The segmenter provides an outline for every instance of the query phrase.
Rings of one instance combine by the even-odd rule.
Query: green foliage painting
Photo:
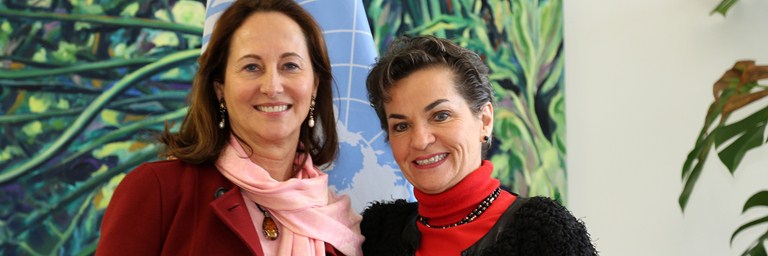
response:
[[[98,237],[101,218],[114,189],[126,172],[143,162],[157,159],[157,146],[153,143],[156,132],[163,129],[165,120],[178,123],[186,112],[186,97],[196,66],[195,60],[199,54],[205,14],[205,3],[196,1],[130,1],[97,0],[93,1],[4,1],[0,6],[0,175],[0,255],[73,255],[93,253]]]
[[[491,79],[497,99],[495,110],[494,145],[491,159],[496,167],[494,175],[505,185],[521,195],[547,195],[565,202],[566,183],[565,160],[565,126],[563,69],[563,32],[562,1],[536,0],[492,1],[459,0],[402,1],[366,0],[366,6],[373,36],[381,53],[397,35],[419,35],[428,34],[450,39],[480,54],[491,70]]]

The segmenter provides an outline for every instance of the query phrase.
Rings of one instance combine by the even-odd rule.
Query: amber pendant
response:
[[[267,215],[263,220],[262,229],[263,229],[263,233],[268,240],[275,240],[279,237],[279,232],[278,228],[276,224],[271,217]]]

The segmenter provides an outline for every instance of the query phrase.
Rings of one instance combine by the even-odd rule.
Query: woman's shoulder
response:
[[[562,217],[573,216],[561,203],[548,197],[536,196],[537,197],[524,198],[520,198],[525,200],[525,204],[522,205],[517,213],[517,215],[529,216],[534,217],[543,217],[547,218],[556,217]]]
[[[515,255],[598,255],[583,222],[575,217],[569,210],[558,202],[546,197],[518,198],[525,203],[514,212],[512,220],[508,223],[498,243],[483,255],[508,255],[511,251]]]
[[[215,176],[220,174],[212,164],[205,164],[199,165],[187,163],[180,160],[160,160],[162,161],[147,162],[138,166],[131,171],[127,173],[120,183],[120,186],[131,187],[137,187],[148,186],[155,184],[165,186],[187,182],[191,180],[217,180]]]
[[[365,255],[404,255],[408,248],[406,240],[411,239],[404,237],[404,231],[409,224],[414,225],[418,207],[417,203],[407,201],[402,199],[386,202],[379,201],[371,203],[367,209],[363,212],[363,219],[361,223],[361,231],[365,238],[363,245],[363,251]]]
[[[401,227],[410,219],[412,215],[416,213],[418,206],[416,202],[408,202],[403,199],[398,199],[394,201],[376,201],[371,203],[362,213],[363,219],[361,225],[364,233],[367,230],[374,232],[379,228],[383,228],[396,226]]]
[[[147,162],[143,163],[136,168],[139,169],[143,169],[166,170],[173,170],[194,169],[199,169],[204,168],[210,166],[214,166],[210,164],[196,164],[188,163],[184,161],[177,159],[171,159],[169,160],[162,160]]]
[[[180,175],[198,174],[195,172],[210,170],[215,170],[215,167],[211,164],[192,164],[176,159],[173,160],[163,160],[144,163],[138,166],[132,171],[128,173],[128,175],[145,177],[150,176],[164,176],[177,177]]]
[[[415,202],[409,202],[403,199],[399,199],[392,201],[375,201],[370,203],[368,207],[364,210],[363,215],[369,214],[370,215],[390,215],[388,214],[397,215],[407,212],[414,212],[418,208],[418,204]]]

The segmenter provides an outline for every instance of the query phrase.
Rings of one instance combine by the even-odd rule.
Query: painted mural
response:
[[[203,19],[205,10],[204,3],[193,1],[7,1],[0,5],[0,47],[2,51],[0,77],[0,122],[1,126],[0,151],[0,255],[73,255],[93,253],[99,234],[100,219],[114,189],[126,172],[143,162],[157,159],[155,133],[163,129],[165,120],[179,123],[185,112],[185,100],[196,66],[195,61],[200,52]]]
[[[186,96],[194,73],[202,42],[206,2],[190,0],[147,1],[117,0],[64,1],[3,1],[0,7],[0,255],[93,255],[99,235],[100,220],[115,188],[124,175],[140,163],[157,159],[156,135],[168,124],[172,130],[185,114]],[[489,65],[497,99],[494,144],[492,160],[504,185],[522,195],[547,195],[566,201],[564,85],[563,74],[562,1],[531,0],[499,1],[476,0],[402,1],[364,0],[371,33],[380,52],[398,35],[430,34],[451,39],[479,53]]]

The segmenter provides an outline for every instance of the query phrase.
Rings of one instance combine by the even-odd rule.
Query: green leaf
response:
[[[174,5],[172,9],[172,13],[174,17],[176,23],[197,27],[204,27],[205,15],[198,15],[201,13],[205,13],[205,7],[202,3],[194,1],[187,1],[183,0],[178,2]]]
[[[558,89],[558,86],[563,79],[562,75],[564,68],[564,58],[558,58],[554,60],[554,61],[552,70],[546,78],[540,90],[543,93],[548,93],[554,89]]]
[[[762,206],[768,206],[768,191],[761,191],[751,196],[747,201],[744,206],[743,211],[742,213],[746,212],[749,209],[753,207]]]
[[[9,38],[13,31],[13,29],[9,22],[7,20],[3,20],[0,24],[0,46],[4,46],[8,45]]]
[[[684,175],[683,179],[685,184],[678,201],[682,210],[684,210],[686,206],[696,182],[700,175],[710,150],[712,143],[713,137],[710,133],[700,142],[688,156],[685,165],[687,167],[694,162],[697,162],[689,171],[688,168],[684,168]]]
[[[768,123],[768,106],[739,121],[719,128],[717,130],[712,132],[715,134],[715,146],[718,147],[723,143],[731,139],[735,136],[757,127],[764,126]]]
[[[710,105],[705,118],[704,125],[700,132],[694,147],[688,155],[685,162],[682,170],[681,177],[685,184],[678,201],[682,211],[684,211],[691,193],[706,161],[711,147],[714,142],[714,136],[709,131],[709,129],[722,112],[724,101],[716,101]]]
[[[138,2],[133,2],[125,7],[121,12],[120,15],[122,17],[134,17],[139,9],[140,7]]]
[[[461,17],[451,16],[445,15],[441,15],[427,23],[415,28],[408,32],[409,33],[429,34],[433,34],[439,31],[446,30],[477,26],[476,23],[469,19],[465,19]]]
[[[748,251],[744,253],[746,254],[743,255],[756,256],[766,256],[766,251],[764,246],[763,246],[761,241],[758,241],[758,243]]]
[[[701,132],[695,144],[693,149],[689,153],[687,157],[683,167],[682,178],[684,180],[688,179],[692,170],[692,166],[700,160],[702,161],[706,161],[706,154],[708,154],[708,149],[713,145],[714,136],[706,131],[707,127],[705,126]],[[705,149],[707,152],[704,152]]]
[[[77,51],[77,45],[73,44],[63,41],[59,41],[58,49],[50,54],[57,62],[62,63],[69,63],[67,64],[75,63],[77,60],[75,54]]]
[[[565,108],[565,103],[563,95],[560,91],[552,98],[548,110],[549,114],[556,125],[554,133],[552,137],[553,144],[558,148],[559,152],[564,154],[566,151],[566,146],[565,142],[567,133],[565,127],[566,123]]]
[[[732,245],[734,239],[738,234],[747,229],[754,226],[766,223],[768,223],[768,216],[764,216],[764,217],[754,220],[743,225],[738,228],[732,235],[730,242]]]
[[[204,32],[202,27],[180,24],[157,20],[108,16],[77,14],[66,14],[47,12],[33,12],[5,9],[0,9],[0,17],[7,18],[15,17],[16,18],[25,18],[45,20],[51,20],[70,21],[100,24],[123,28],[128,27],[152,28],[156,29],[175,31],[182,33],[199,36]]]
[[[721,15],[725,16],[728,11],[738,0],[722,0],[719,4],[710,14],[711,15],[716,13],[720,13]]]
[[[19,147],[14,145],[8,145],[0,151],[0,164],[1,164],[7,161],[16,157],[19,157],[24,155],[24,151]]]
[[[757,127],[747,130],[742,136],[737,139],[727,147],[719,152],[718,155],[722,163],[728,168],[731,173],[734,173],[747,151],[760,146],[763,144],[763,133],[766,127],[764,123],[762,126]]]

